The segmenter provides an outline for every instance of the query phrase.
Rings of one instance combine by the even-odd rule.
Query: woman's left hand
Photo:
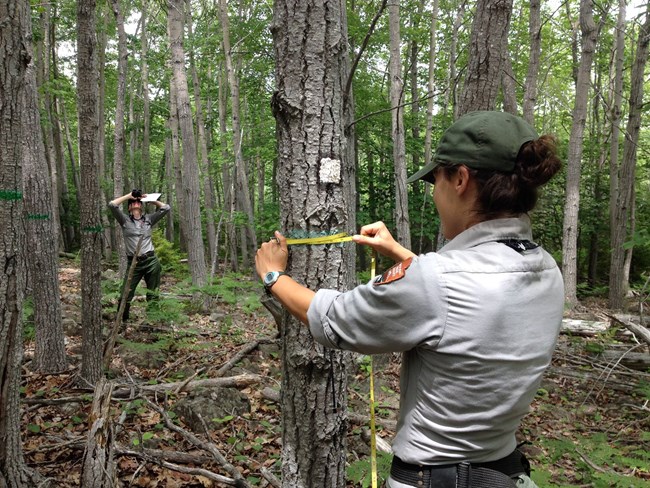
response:
[[[258,250],[255,257],[255,264],[258,275],[263,278],[265,274],[271,271],[285,271],[288,259],[288,249],[285,237],[279,231],[275,231],[275,236],[268,241],[263,243]]]

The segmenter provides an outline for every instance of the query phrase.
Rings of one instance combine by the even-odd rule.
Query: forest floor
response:
[[[120,486],[182,488],[231,486],[218,477],[233,478],[232,472],[212,454],[217,450],[244,478],[248,486],[272,486],[280,474],[281,436],[279,403],[273,398],[282,381],[276,325],[269,313],[260,304],[261,286],[249,276],[220,278],[209,304],[179,291],[178,284],[165,274],[161,289],[167,309],[163,323],[146,316],[144,300],[135,300],[129,325],[120,332],[108,377],[116,384],[110,413],[115,429],[115,450]],[[613,330],[592,336],[561,336],[553,361],[519,433],[520,440],[530,442],[522,447],[533,462],[533,479],[541,486],[650,487],[650,371],[629,370],[620,359],[631,350],[648,354],[648,346],[639,344],[628,334]],[[68,371],[53,375],[36,374],[29,368],[34,343],[26,338],[23,390],[23,448],[27,463],[57,487],[79,486],[93,394],[77,385],[81,357],[81,333],[66,333],[70,364]],[[192,392],[195,382],[219,376],[240,378],[238,388],[251,405],[246,413],[207,419],[203,431],[192,436],[183,418],[173,415],[174,402]],[[369,451],[367,438],[368,394],[367,361],[358,360],[358,370],[350,373],[349,406],[350,413],[348,487],[368,486]],[[375,379],[379,435],[389,442],[393,436],[399,396],[399,354],[376,358]],[[67,325],[78,323],[79,295],[79,268],[73,260],[63,260],[60,281]],[[578,318],[602,320],[606,312],[595,299]],[[109,329],[115,314],[115,299],[105,298],[105,327]],[[387,476],[390,456],[379,454],[379,477]],[[244,351],[235,365],[228,362]],[[172,382],[170,390],[157,389]]]

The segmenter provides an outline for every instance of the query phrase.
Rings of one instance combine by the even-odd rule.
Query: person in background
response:
[[[527,459],[517,448],[516,432],[528,410],[554,351],[563,315],[564,290],[561,274],[553,257],[534,242],[528,213],[537,205],[538,189],[562,168],[552,135],[539,136],[525,120],[504,112],[482,111],[461,116],[443,135],[431,163],[408,179],[408,183],[422,179],[433,184],[433,197],[447,243],[440,251],[417,256],[396,242],[382,221],[364,226],[352,240],[398,262],[375,280],[346,292],[323,289],[313,292],[287,275],[288,250],[285,238],[279,232],[256,253],[256,269],[266,288],[292,314],[308,326],[315,340],[324,346],[367,354],[402,352],[399,422],[392,446],[394,455],[387,487],[398,488],[417,486],[441,488],[463,488],[534,487]]]
[[[157,207],[153,214],[145,214],[142,199],[148,196],[135,188],[133,191],[115,199],[109,202],[108,207],[122,228],[128,264],[122,287],[121,298],[128,275],[128,271],[134,258],[137,262],[130,285],[122,318],[124,322],[129,321],[130,311],[130,305],[139,282],[144,278],[147,288],[147,302],[157,301],[161,274],[161,265],[155,253],[152,238],[152,227],[170,211],[170,205],[159,201],[149,202]],[[122,211],[120,206],[127,201],[128,214]],[[135,256],[136,247],[141,237],[142,239],[138,255]]]

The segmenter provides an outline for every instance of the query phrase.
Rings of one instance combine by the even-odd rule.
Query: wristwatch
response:
[[[283,271],[270,271],[264,275],[263,282],[267,292],[270,292],[271,287],[276,283],[280,276],[288,274]]]

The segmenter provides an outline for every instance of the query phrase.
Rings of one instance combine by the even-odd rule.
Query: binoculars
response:
[[[132,198],[137,199],[141,198],[142,196],[142,191],[139,189],[133,189],[131,193]]]

